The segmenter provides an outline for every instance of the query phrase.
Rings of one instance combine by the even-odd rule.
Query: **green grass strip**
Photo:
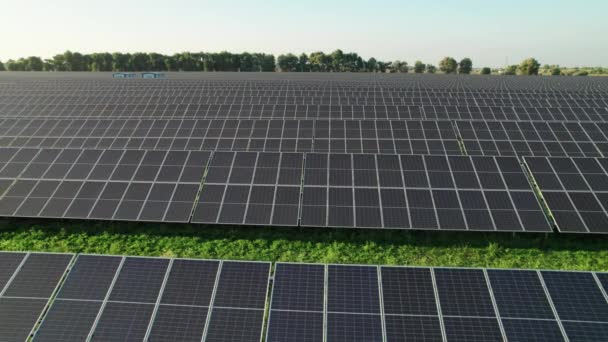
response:
[[[608,237],[599,235],[534,234],[409,231],[291,228],[212,226],[204,226],[181,224],[162,224],[62,221],[37,223],[30,221],[17,220],[4,223],[0,231],[0,250],[39,251],[198,258],[217,259],[357,264],[518,268],[608,271]]]

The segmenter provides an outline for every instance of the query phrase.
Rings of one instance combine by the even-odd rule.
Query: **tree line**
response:
[[[557,66],[543,66],[534,58],[525,59],[518,65],[512,65],[496,70],[486,67],[475,70],[471,58],[464,58],[459,61],[452,57],[444,57],[437,66],[419,61],[410,66],[406,61],[383,61],[373,58],[365,59],[353,52],[344,52],[339,49],[330,53],[318,52],[296,55],[291,53],[279,55],[275,60],[275,55],[262,53],[231,53],[226,51],[217,53],[196,52],[186,52],[170,55],[138,52],[134,53],[107,52],[86,54],[68,51],[48,59],[32,56],[15,60],[9,60],[5,63],[0,62],[0,71],[115,71],[135,72],[140,71],[210,71],[271,72],[275,71],[288,72],[349,72],[434,73],[438,71],[448,74],[469,74],[473,73],[515,75],[580,75],[608,73],[606,68],[578,68],[570,72]]]
[[[0,68],[12,71],[130,71],[245,71],[251,72],[276,71],[275,56],[270,54],[258,53],[232,53],[228,52],[210,53],[196,53],[186,52],[167,55],[156,53],[146,53],[140,52],[132,53],[108,52],[85,54],[67,51],[62,54],[58,54],[49,59],[44,59],[34,56],[7,61],[5,66]]]

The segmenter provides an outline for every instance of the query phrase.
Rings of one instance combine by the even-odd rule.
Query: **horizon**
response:
[[[567,67],[603,67],[608,59],[608,48],[605,39],[608,29],[608,21],[603,17],[608,9],[608,3],[597,0],[584,0],[576,4],[584,12],[574,16],[570,2],[541,0],[531,4],[522,0],[500,4],[488,4],[480,0],[470,0],[465,3],[414,0],[404,4],[396,0],[335,2],[329,3],[313,0],[305,4],[268,1],[261,5],[248,0],[235,0],[229,4],[204,1],[180,0],[169,5],[157,0],[151,2],[111,0],[107,2],[83,4],[74,0],[58,0],[50,4],[40,0],[5,4],[4,13],[27,13],[27,17],[12,14],[0,22],[0,30],[11,33],[4,38],[0,61],[32,56],[50,58],[67,50],[88,54],[94,52],[156,52],[169,55],[181,52],[262,52],[277,56],[288,53],[298,54],[319,51],[330,53],[336,49],[357,53],[365,59],[372,57],[384,61],[402,60],[411,65],[417,60],[436,65],[445,55],[459,59],[471,57],[475,68],[487,67],[498,68],[532,57],[545,64]],[[22,25],[26,18],[28,26]]]

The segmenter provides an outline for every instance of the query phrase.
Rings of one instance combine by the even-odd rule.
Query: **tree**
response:
[[[2,62],[1,60],[0,63],[0,71],[6,71],[6,69],[3,63]]]
[[[433,74],[436,72],[436,68],[435,66],[431,64],[427,64],[426,67],[426,73]]]
[[[43,63],[42,59],[39,57],[33,56],[29,56],[25,61],[25,70],[28,71],[42,71],[44,66]]]
[[[439,69],[443,72],[447,74],[454,73],[457,71],[458,65],[457,61],[454,58],[450,57],[444,57],[439,63]]]
[[[485,67],[481,69],[481,74],[484,75],[490,75],[491,73],[491,69],[489,67]]]
[[[130,61],[131,59],[130,54],[117,53],[113,53],[112,56],[112,70],[115,71],[131,71],[130,66]]]
[[[461,74],[470,74],[472,70],[473,66],[472,61],[470,58],[463,58],[460,62],[458,66],[458,73]]]
[[[147,71],[151,70],[150,63],[150,58],[147,53],[136,52],[131,55],[130,65],[131,64],[134,71]]]
[[[304,53],[303,53],[299,56],[298,61],[298,71],[302,72],[306,72],[310,71],[309,61],[308,56]]]
[[[55,67],[52,59],[45,59],[43,62],[43,70],[46,71],[55,71]]]
[[[517,70],[517,66],[515,65],[510,65],[505,68],[503,72],[503,75],[516,75]]]
[[[112,71],[112,55],[108,53],[93,53],[89,55],[90,65],[88,69],[92,71]]]
[[[328,71],[331,60],[329,57],[322,52],[314,52],[310,54],[309,59],[309,63],[312,71],[321,72]]]
[[[376,59],[372,57],[367,61],[367,70],[371,72],[377,72],[378,70],[378,64]]]
[[[279,67],[280,70],[284,72],[292,72],[297,70],[298,69],[299,61],[298,57],[290,53],[286,55],[279,55],[277,59],[277,63]]]
[[[328,56],[331,60],[331,71],[335,71],[337,72],[344,71],[344,54],[342,50],[338,49],[337,49]]]
[[[540,69],[540,64],[536,59],[532,58],[528,58],[521,62],[519,66],[519,70],[520,74],[525,75],[538,75],[539,67]]]
[[[272,72],[276,71],[276,66],[275,59],[274,55],[270,54],[265,54],[261,53],[263,54],[258,54],[260,59],[260,71],[265,72]]]
[[[551,69],[551,75],[554,76],[558,76],[562,75],[561,67],[557,66]]]
[[[423,73],[425,71],[426,65],[420,61],[416,61],[414,65],[414,72],[417,73]]]
[[[7,61],[6,68],[10,71],[25,71],[25,65],[23,57],[18,60],[14,60],[10,59]]]
[[[167,70],[167,66],[165,62],[166,57],[160,54],[156,53],[150,53],[149,55],[148,53],[149,61],[149,70],[154,71],[165,71]]]
[[[243,53],[242,53],[239,60],[240,62],[239,71],[244,72],[249,72],[254,71],[253,68],[254,67],[253,62],[253,56],[249,53],[245,52]]]
[[[391,72],[403,73],[407,73],[409,70],[409,68],[407,62],[397,60],[391,63]]]

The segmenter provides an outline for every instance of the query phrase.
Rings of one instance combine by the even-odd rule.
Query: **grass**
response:
[[[519,268],[608,271],[608,237],[596,235],[535,234],[479,233],[318,229],[259,227],[202,226],[175,224],[123,223],[79,221],[52,221],[8,220],[0,228],[0,250],[38,251],[202,258],[219,259],[364,264]]]

